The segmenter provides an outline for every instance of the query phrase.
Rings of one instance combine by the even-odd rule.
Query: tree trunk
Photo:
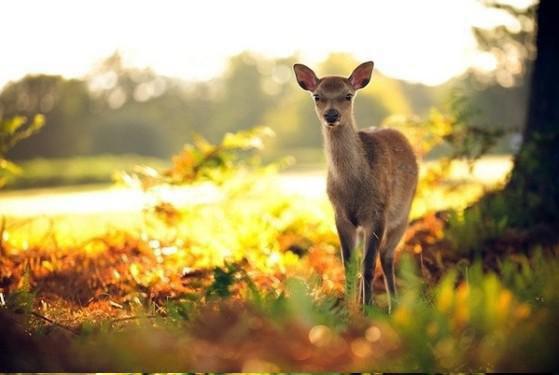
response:
[[[510,215],[508,224],[521,227],[527,227],[537,224],[547,224],[559,222],[559,32],[559,0],[540,0],[537,12],[537,37],[536,42],[537,54],[533,69],[527,119],[521,148],[516,158],[510,180],[504,192]]]

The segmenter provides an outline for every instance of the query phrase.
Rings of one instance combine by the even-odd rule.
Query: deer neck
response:
[[[353,119],[348,123],[344,123],[332,128],[322,127],[322,130],[325,142],[325,149],[329,172],[334,178],[350,178],[355,177],[360,178],[363,172],[366,161],[364,155],[363,149]]]

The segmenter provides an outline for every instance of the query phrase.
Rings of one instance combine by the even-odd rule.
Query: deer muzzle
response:
[[[336,110],[332,108],[331,108],[324,113],[324,118],[328,124],[329,125],[334,125],[340,118],[340,113]]]

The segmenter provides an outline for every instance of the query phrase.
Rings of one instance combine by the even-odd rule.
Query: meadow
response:
[[[226,136],[222,144],[213,145],[202,139],[184,149],[167,168],[140,167],[116,174],[122,187],[73,188],[59,193],[40,191],[6,192],[0,198],[5,207],[30,193],[39,197],[35,206],[76,194],[81,199],[71,203],[76,212],[45,212],[29,217],[14,208],[4,216],[0,230],[0,322],[2,329],[0,363],[3,370],[46,371],[172,371],[183,370],[228,372],[331,371],[497,371],[557,368],[555,349],[558,305],[557,245],[538,245],[519,232],[507,233],[506,223],[485,222],[466,208],[483,194],[502,185],[511,166],[510,158],[487,158],[470,165],[454,161],[436,178],[441,162],[423,162],[421,184],[413,206],[411,222],[397,255],[397,282],[400,294],[396,308],[388,314],[382,275],[378,266],[375,279],[376,305],[363,309],[356,303],[359,274],[358,257],[344,276],[331,208],[323,193],[322,173],[286,177],[278,173],[287,163],[260,165],[246,153],[261,146],[262,130]],[[134,206],[117,205],[135,193],[140,199]],[[80,212],[80,202],[93,209]]]

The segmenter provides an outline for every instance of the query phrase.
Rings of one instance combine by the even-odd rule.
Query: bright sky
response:
[[[9,80],[18,79],[29,73],[63,74],[68,77],[78,77],[87,73],[95,63],[119,49],[128,65],[151,66],[157,73],[188,79],[209,79],[221,73],[229,56],[248,50],[270,57],[280,57],[299,52],[302,62],[312,65],[332,52],[347,52],[362,60],[374,60],[376,68],[393,77],[436,85],[472,66],[492,67],[492,58],[479,54],[471,29],[473,24],[485,26],[512,21],[495,10],[488,10],[475,0],[378,0],[374,1],[284,0],[280,1],[238,0],[170,1],[110,0],[18,0],[0,2],[0,88]],[[516,0],[515,3],[525,4],[530,1]]]

